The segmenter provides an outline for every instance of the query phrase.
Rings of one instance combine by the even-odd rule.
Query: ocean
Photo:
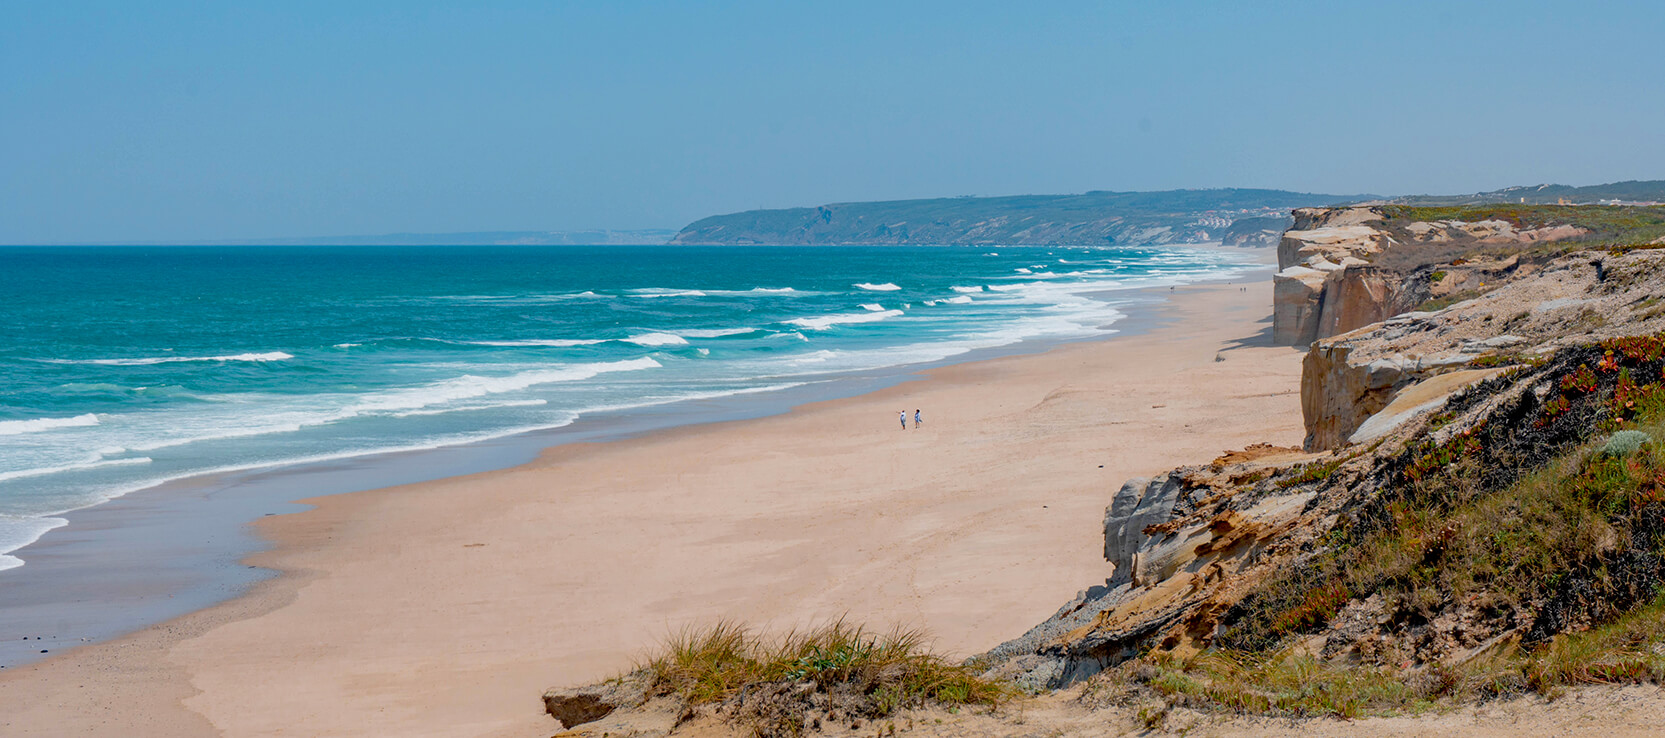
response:
[[[548,246],[260,247],[0,247],[0,570],[25,564],[10,554],[64,523],[62,514],[179,478],[454,445],[569,425],[588,415],[808,387],[851,375],[941,361],[977,350],[1112,334],[1134,289],[1230,278],[1256,264],[1250,252],[1201,248]]]

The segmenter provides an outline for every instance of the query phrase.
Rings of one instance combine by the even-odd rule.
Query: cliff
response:
[[[1470,207],[1417,207],[1377,204],[1334,208],[1297,209],[1292,227],[1283,234],[1278,246],[1278,272],[1274,279],[1274,342],[1301,346],[1389,318],[1433,301],[1470,295],[1575,249],[1642,244],[1665,235],[1665,207],[1491,205]]]
[[[1226,241],[1239,246],[1270,246],[1291,208],[1347,202],[1363,197],[1252,189],[1219,189],[1152,192],[1091,192],[1078,195],[952,198],[832,204],[811,208],[749,211],[705,218],[685,227],[670,242],[680,244],[769,244],[794,245],[889,244],[935,244],[1140,245]]]
[[[1127,483],[1111,496],[1104,523],[1105,555],[1115,572],[1026,634],[987,653],[992,673],[1038,688],[1060,688],[1129,662],[1143,665],[1117,674],[1161,692],[1148,675],[1167,669],[1196,689],[1178,697],[1207,702],[1213,678],[1224,678],[1209,653],[1228,648],[1241,659],[1311,658],[1315,668],[1408,684],[1415,699],[1464,696],[1463,679],[1481,664],[1512,690],[1546,689],[1545,660],[1580,674],[1590,661],[1641,659],[1613,640],[1658,617],[1665,562],[1658,513],[1665,513],[1665,455],[1652,441],[1665,427],[1665,249],[1621,247],[1567,253],[1535,262],[1519,251],[1448,279],[1489,286],[1488,291],[1434,310],[1405,313],[1314,342],[1305,359],[1301,397],[1308,430],[1305,450],[1260,447]],[[1372,207],[1297,213],[1295,229],[1280,247],[1280,257],[1330,262],[1321,290],[1368,290],[1365,278],[1383,274],[1347,260],[1377,259],[1405,244],[1377,225],[1384,213]],[[1435,230],[1479,229],[1499,243],[1527,244],[1516,227],[1447,223]],[[1411,293],[1401,281],[1382,280],[1369,302],[1380,307]],[[1599,642],[1612,651],[1569,658],[1556,644]],[[1359,287],[1332,277],[1360,267]],[[1649,665],[1625,679],[1665,675]],[[1279,686],[1251,685],[1266,700]]]

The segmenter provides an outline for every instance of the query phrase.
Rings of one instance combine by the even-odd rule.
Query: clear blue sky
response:
[[[221,2],[6,0],[0,4],[0,243],[185,240],[446,231],[677,227],[704,215],[754,208],[910,197],[1251,186],[1343,193],[1463,192],[1550,181],[1569,184],[1665,178],[1665,3],[1545,2],[875,2]]]

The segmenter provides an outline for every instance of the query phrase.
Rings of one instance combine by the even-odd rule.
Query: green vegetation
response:
[[[1592,203],[1601,200],[1646,201],[1665,202],[1665,181],[1649,181],[1629,181],[1589,186],[1545,185],[1533,186],[1520,186],[1469,195],[1437,196],[1414,196],[1395,198],[1395,202],[1408,205],[1447,206],[1478,205],[1492,203],[1519,203],[1523,200],[1529,204],[1554,204],[1563,200],[1575,203]]]
[[[1427,300],[1416,307],[1414,311],[1423,312],[1434,312],[1464,301],[1478,297],[1486,292],[1485,290],[1463,290]]]
[[[1645,446],[1653,442],[1652,437],[1645,432],[1634,430],[1622,430],[1614,433],[1603,445],[1600,452],[1603,456],[1615,458],[1624,458],[1634,454]]]
[[[1665,236],[1665,206],[1627,206],[1497,204],[1450,207],[1423,207],[1403,205],[1386,206],[1382,211],[1390,220],[1403,223],[1454,220],[1473,222],[1488,220],[1509,221],[1516,229],[1530,229],[1566,224],[1589,230],[1589,234],[1573,239],[1550,244],[1563,251],[1572,248],[1615,247],[1634,247]]]
[[[812,727],[823,717],[842,719],[884,717],[901,708],[926,704],[996,706],[1011,696],[1008,687],[979,678],[971,666],[951,663],[926,650],[922,633],[898,629],[879,636],[840,620],[813,630],[791,632],[777,638],[763,638],[741,625],[725,622],[704,630],[684,632],[666,642],[662,653],[643,666],[655,694],[680,696],[691,706],[722,703],[732,716],[750,725],[759,735],[796,735]]]
[[[1541,402],[1530,392],[1471,428],[1409,448],[1389,468],[1393,478],[1324,538],[1316,551],[1287,563],[1233,608],[1212,648],[1186,660],[1155,652],[1124,665],[1103,678],[1159,697],[1168,704],[1257,713],[1343,716],[1422,710],[1443,700],[1528,692],[1552,695],[1577,684],[1665,680],[1665,449],[1652,441],[1665,431],[1665,336],[1646,336],[1568,349],[1544,366],[1520,368],[1498,382],[1533,376],[1550,394]],[[1303,639],[1318,632],[1349,633],[1340,644],[1359,650],[1360,661],[1318,658]],[[1461,622],[1475,646],[1435,645],[1431,622]],[[1464,399],[1459,396],[1436,418],[1443,427],[1457,419]],[[1322,474],[1309,463],[1300,476]]]
[[[1108,682],[1119,682],[1146,689],[1164,700],[1164,707],[1146,710],[1153,719],[1165,712],[1168,706],[1299,717],[1332,716],[1351,718],[1405,711],[1421,711],[1431,706],[1416,687],[1391,669],[1365,668],[1328,664],[1309,655],[1285,652],[1270,656],[1241,652],[1214,650],[1184,660],[1165,655],[1153,655],[1106,673],[1088,691],[1099,692],[1114,688]],[[1157,727],[1159,719],[1147,720],[1147,727]]]
[[[1322,481],[1327,479],[1345,463],[1360,455],[1358,452],[1347,456],[1338,456],[1330,460],[1321,462],[1314,461],[1295,467],[1295,474],[1285,478],[1281,478],[1275,483],[1280,490],[1316,481]]]

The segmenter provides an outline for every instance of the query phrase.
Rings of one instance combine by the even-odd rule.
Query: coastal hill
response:
[[[964,197],[829,204],[816,207],[753,210],[699,219],[670,238],[672,244],[883,245],[901,244],[1050,245],[1157,245],[1171,243],[1218,242],[1228,246],[1275,246],[1280,233],[1291,226],[1290,209],[1368,202],[1415,206],[1450,206],[1509,203],[1534,205],[1665,203],[1665,181],[1627,181],[1593,186],[1542,185],[1513,187],[1464,195],[1414,195],[1383,200],[1373,195],[1331,195],[1263,189],[1214,189],[1137,192],[1095,191],[1077,195],[1032,195],[1001,197]]]
[[[1091,192],[1075,195],[1033,195],[1002,197],[964,197],[832,204],[813,207],[748,211],[704,218],[685,227],[670,240],[674,244],[883,245],[895,244],[1064,245],[1147,245],[1228,240],[1242,246],[1271,246],[1288,222],[1290,209],[1372,199],[1367,195],[1329,195],[1261,189],[1208,189],[1149,192]]]

